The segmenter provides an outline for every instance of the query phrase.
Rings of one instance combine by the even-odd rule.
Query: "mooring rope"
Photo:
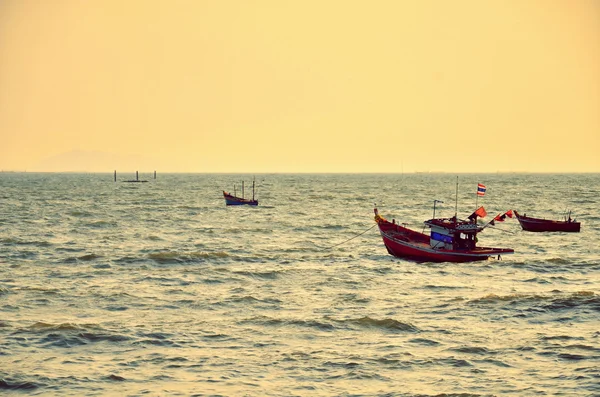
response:
[[[377,226],[377,223],[375,223],[375,224],[367,229],[361,233],[357,235],[356,235],[351,238],[340,243],[336,244],[332,246],[323,248],[322,250],[329,249],[331,249],[338,246],[343,244],[351,240],[364,234],[368,231],[372,229],[373,227]]]
[[[493,229],[498,230],[502,232],[511,234],[515,234],[515,232],[507,230],[506,230],[492,226],[487,226]]]

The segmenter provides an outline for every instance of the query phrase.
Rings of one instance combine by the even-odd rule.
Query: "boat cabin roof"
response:
[[[468,234],[476,234],[484,229],[477,224],[471,221],[466,221],[458,219],[453,217],[451,218],[441,218],[431,219],[424,222],[426,226],[446,229],[450,233],[458,232]]]

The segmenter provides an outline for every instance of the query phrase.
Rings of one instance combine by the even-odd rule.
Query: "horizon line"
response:
[[[255,172],[239,171],[163,171],[162,174],[243,174],[247,175],[256,174],[366,174],[391,174],[395,175],[412,174],[595,174],[600,173],[600,171],[484,171],[480,172],[466,171],[458,171],[454,172],[444,171],[400,171],[396,172],[382,171],[283,171],[259,171]],[[159,174],[158,170],[144,171],[125,171],[120,173],[115,170],[111,171],[86,171],[82,170],[76,171],[38,171],[16,170],[0,170],[0,173],[26,173],[35,174],[39,173],[50,174],[113,174],[116,172],[120,174],[125,174],[138,172],[143,173]]]

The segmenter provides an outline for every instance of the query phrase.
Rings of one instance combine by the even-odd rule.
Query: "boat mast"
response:
[[[432,219],[435,219],[436,203],[442,203],[444,202],[436,199],[434,200],[433,213]]]
[[[479,185],[477,185],[476,192],[476,203],[475,210],[479,209],[478,208],[478,204],[479,190]]]
[[[244,181],[242,181],[242,198],[244,198]]]
[[[457,211],[458,193],[458,175],[456,178],[456,185],[455,202],[455,219],[457,219]]]
[[[255,176],[253,179],[253,186],[252,184],[253,188],[252,201],[256,200],[255,199]]]

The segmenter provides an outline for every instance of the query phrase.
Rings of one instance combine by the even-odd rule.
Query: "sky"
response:
[[[592,0],[437,0],[345,1],[239,0],[211,1],[193,0],[0,0],[0,170],[105,172],[122,171],[269,173],[316,172],[453,172],[600,172],[600,1]]]

